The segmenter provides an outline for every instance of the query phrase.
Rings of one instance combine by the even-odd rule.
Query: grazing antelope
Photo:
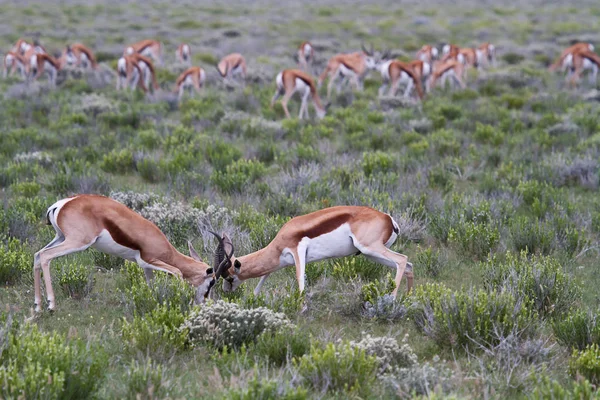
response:
[[[463,90],[466,86],[462,78],[464,69],[463,63],[457,60],[450,60],[434,64],[433,70],[427,82],[427,90],[428,92],[433,89],[438,80],[442,80],[442,85],[445,85],[448,78],[452,78],[453,82],[458,83]]]
[[[276,76],[276,82],[277,88],[271,102],[271,107],[273,107],[277,99],[283,95],[281,102],[287,118],[291,118],[287,105],[290,98],[297,92],[301,93],[302,101],[298,118],[302,119],[304,114],[309,119],[308,106],[308,98],[311,98],[316,111],[316,115],[320,119],[324,117],[328,106],[323,106],[320,99],[313,79],[306,73],[300,70],[292,69],[285,69]]]
[[[178,100],[181,100],[182,97],[186,88],[194,88],[198,94],[206,79],[206,75],[204,70],[200,67],[190,67],[179,76],[176,81],[176,87],[174,91],[179,93]]]
[[[314,51],[313,47],[310,42],[304,40],[299,47],[297,53],[298,62],[301,68],[302,69],[308,72],[309,68],[314,61]]]
[[[19,38],[13,47],[12,46],[11,52],[21,54],[19,55],[24,55],[26,51],[30,49],[33,45],[25,40],[21,38],[20,39]]]
[[[142,73],[142,78],[144,82],[145,87],[149,89],[151,86],[153,89],[153,91],[158,91],[159,87],[156,76],[154,65],[150,58],[138,53],[133,53],[130,57],[137,62],[138,66]]]
[[[8,52],[4,57],[3,73],[3,77],[5,78],[10,75],[11,77],[17,69],[21,76],[21,78],[25,79],[28,68],[28,63],[25,57],[18,53],[12,52]]]
[[[29,74],[30,78],[34,80],[39,78],[44,72],[48,73],[48,80],[51,85],[55,86],[57,74],[61,67],[60,61],[49,55],[44,53],[36,53],[31,56],[29,66]]]
[[[579,42],[570,46],[563,51],[559,57],[554,63],[549,66],[549,71],[555,71],[560,67],[563,72],[568,70],[572,66],[573,56],[575,53],[587,51],[594,51],[594,46],[590,43],[583,42]]]
[[[426,62],[430,64],[436,59],[438,58],[438,50],[436,47],[429,45],[423,45],[420,50],[416,53],[416,59],[419,60]]]
[[[584,71],[590,70],[589,80],[590,84],[596,84],[598,73],[600,66],[600,56],[591,51],[579,51],[573,55],[572,66],[570,69],[567,79],[570,77],[570,83],[576,86]]]
[[[228,55],[227,55],[220,60],[216,67],[221,77],[226,81],[233,79],[236,77],[240,77],[243,83],[245,81],[247,72],[246,67],[246,63],[244,58],[241,54],[237,53],[233,53]]]
[[[426,82],[430,75],[432,70],[432,64],[421,60],[414,60],[407,63],[412,67],[412,69],[416,76],[420,79],[422,86]]]
[[[407,261],[407,256],[395,252],[389,249],[398,236],[399,228],[391,216],[368,207],[356,206],[336,206],[293,218],[283,226],[272,241],[264,248],[255,252],[238,258],[233,255],[234,251],[225,251],[232,247],[230,238],[226,235],[221,238],[215,254],[215,264],[219,263],[215,276],[224,278],[223,290],[227,292],[235,290],[245,279],[262,277],[253,293],[258,294],[267,277],[272,273],[287,266],[295,265],[299,290],[303,293],[305,286],[305,267],[307,263],[333,258],[362,254],[373,261],[396,269],[395,281],[396,286],[391,296],[396,297],[402,277],[406,271],[408,291],[413,288],[413,277],[412,264]]]
[[[117,63],[117,79],[116,90],[125,89],[128,85],[131,90],[134,90],[138,85],[146,94],[148,90],[144,83],[143,72],[136,59],[130,56],[120,57]]]
[[[476,51],[477,57],[477,63],[480,68],[484,65],[495,67],[496,63],[496,50],[494,45],[488,42],[486,42],[477,47]]]
[[[61,65],[75,65],[75,67],[79,67],[97,69],[97,64],[96,59],[92,51],[87,47],[79,43],[74,44],[66,46],[61,57]]]
[[[338,81],[337,89],[338,93],[341,92],[342,84],[349,80],[353,81],[357,90],[362,90],[364,78],[369,71],[377,68],[378,62],[374,56],[373,45],[369,51],[362,45],[362,52],[358,52],[346,54],[338,54],[330,58],[326,67],[322,74],[319,76],[318,87],[322,85],[323,81],[328,77],[330,78],[327,90],[327,99],[329,100],[331,96],[331,91],[334,84]]]
[[[191,50],[190,45],[186,43],[181,43],[178,47],[175,54],[176,54],[176,60],[181,63],[190,66],[191,64]]]
[[[460,47],[453,44],[445,44],[442,49],[442,54],[445,55],[449,54],[450,53],[456,53],[460,51]]]
[[[149,57],[156,61],[158,65],[162,65],[162,47],[159,41],[147,39],[130,45],[125,48],[123,56],[131,55],[135,53],[138,53],[144,56]]]
[[[382,96],[389,83],[391,83],[388,95],[394,97],[401,83],[406,83],[406,88],[403,96],[408,97],[413,87],[415,87],[418,95],[421,100],[424,96],[422,87],[421,78],[423,73],[427,72],[429,75],[429,71],[425,71],[421,70],[419,74],[415,72],[415,67],[420,66],[422,70],[423,65],[430,65],[418,60],[416,63],[407,63],[396,60],[390,60],[380,64],[379,69],[382,76],[383,83],[379,90],[379,96]]]
[[[152,278],[153,270],[163,271],[189,281],[196,289],[196,301],[201,302],[206,298],[215,281],[212,268],[200,260],[192,245],[188,241],[191,257],[179,253],[170,243],[157,226],[119,202],[103,196],[83,194],[59,200],[48,208],[46,215],[48,225],[52,225],[56,233],[55,238],[34,255],[34,268],[35,312],[41,312],[41,274],[43,270],[49,310],[54,310],[56,305],[50,274],[50,262],[55,258],[85,250],[90,247],[109,254],[137,263],[144,271],[148,280]]]

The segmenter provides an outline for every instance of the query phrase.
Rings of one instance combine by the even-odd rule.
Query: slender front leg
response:
[[[409,97],[409,95],[412,89],[414,84],[411,78],[408,83],[404,92],[403,97],[405,98]]]
[[[259,282],[254,290],[254,295],[256,296],[259,294],[262,287],[264,283],[270,274],[269,274],[262,276]]]

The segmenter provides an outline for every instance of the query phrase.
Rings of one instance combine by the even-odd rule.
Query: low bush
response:
[[[480,223],[476,221],[464,221],[449,230],[448,236],[449,242],[454,243],[462,254],[469,255],[478,260],[484,259],[490,255],[493,250],[498,246],[500,239],[500,233],[497,227],[490,223]]]
[[[415,263],[419,269],[424,271],[426,275],[430,277],[435,278],[439,276],[444,267],[444,262],[441,255],[439,250],[434,251],[432,247],[429,247],[425,249],[420,248],[416,255]]]
[[[440,361],[438,356],[434,356],[432,363],[418,364],[411,367],[403,368],[397,368],[392,371],[379,376],[386,394],[390,398],[422,398],[414,396],[420,396],[430,400],[439,398],[448,399],[455,398],[446,396],[454,389],[456,380],[451,371],[445,367]]]
[[[333,277],[344,280],[353,280],[360,277],[366,280],[377,280],[382,278],[391,269],[388,267],[374,262],[363,256],[354,256],[334,260],[329,262]]]
[[[328,343],[324,348],[314,344],[311,347],[310,353],[306,354],[300,358],[294,360],[295,365],[304,382],[315,390],[321,392],[326,391],[335,394],[350,393],[364,397],[369,395],[372,383],[376,380],[378,365],[377,357],[368,355],[364,350],[356,346],[352,346],[348,343]]]
[[[299,330],[295,330],[291,332],[284,331],[259,335],[253,347],[255,353],[266,358],[269,362],[281,367],[293,359],[301,357],[310,351],[310,347],[311,339],[310,335],[303,331]]]
[[[104,155],[100,168],[104,171],[109,173],[118,174],[125,174],[133,171],[135,167],[133,155],[131,151],[126,149],[120,150],[114,150],[108,154]]]
[[[596,386],[600,381],[600,349],[597,344],[593,344],[582,350],[574,349],[570,360],[569,361],[569,372],[574,376],[582,376]]]
[[[367,355],[376,357],[379,368],[379,374],[389,372],[397,368],[409,368],[417,365],[417,357],[408,344],[404,343],[400,346],[395,338],[385,336],[381,337],[374,337],[367,335],[359,341],[350,341],[348,345],[363,350]]]
[[[524,251],[518,254],[507,252],[504,261],[495,256],[483,265],[484,277],[484,284],[487,289],[511,293],[516,298],[523,297],[531,301],[534,308],[541,316],[560,315],[568,311],[581,297],[581,288],[571,278],[557,259],[551,257],[530,255]]]
[[[82,299],[88,296],[91,292],[95,283],[95,278],[93,275],[93,270],[88,266],[76,263],[70,263],[63,266],[58,272],[56,276],[59,285],[66,296],[76,299]]]
[[[593,344],[600,345],[600,319],[597,312],[581,310],[575,310],[563,317],[555,320],[552,325],[555,337],[561,344],[581,350]]]
[[[266,172],[266,168],[261,161],[240,159],[230,164],[225,169],[225,171],[214,171],[211,177],[211,182],[224,193],[241,193],[246,190],[248,185],[250,185],[263,177]]]
[[[380,151],[375,152],[363,153],[362,164],[362,168],[365,176],[369,177],[375,174],[381,173],[385,174],[396,169],[396,162],[390,154]]]
[[[256,376],[251,380],[250,380],[245,388],[237,388],[228,390],[223,396],[223,399],[232,400],[304,400],[309,398],[307,390],[302,388],[294,388],[283,382],[264,378],[260,379]]]
[[[537,219],[523,216],[518,216],[511,220],[509,227],[510,236],[513,249],[519,252],[525,250],[534,254],[541,254],[545,255],[549,254],[552,250],[554,238],[553,230],[546,223],[538,221]]]
[[[126,371],[125,377],[126,385],[126,391],[123,395],[123,398],[145,400],[160,399],[165,397],[167,393],[165,383],[163,367],[149,358],[144,361],[140,362],[136,360],[132,360]]]
[[[251,309],[242,309],[237,304],[220,301],[204,303],[199,309],[193,311],[180,329],[189,331],[189,337],[193,345],[204,344],[209,344],[219,348],[238,348],[244,344],[253,343],[260,334],[271,334],[293,328],[293,324],[281,313],[276,313],[269,309],[262,307]]]
[[[520,335],[527,335],[531,333],[537,316],[531,309],[532,301],[516,299],[510,293],[482,290],[465,292],[461,291],[454,292],[440,284],[427,284],[415,287],[412,299],[413,303],[410,312],[418,329],[431,338],[439,345],[443,347],[477,349],[481,346],[491,346],[499,342],[501,338],[506,337],[510,334]]]
[[[597,389],[586,379],[571,382],[571,384],[566,385],[562,382],[552,379],[547,375],[544,374],[534,385],[530,395],[527,397],[532,400],[568,400],[572,399],[587,400],[591,400],[598,399],[600,394],[594,390]]]
[[[20,282],[22,278],[28,275],[33,275],[33,260],[30,252],[25,245],[15,238],[3,239],[0,236],[0,285],[13,285]]]

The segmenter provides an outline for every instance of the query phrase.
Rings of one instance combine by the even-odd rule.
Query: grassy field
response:
[[[600,380],[599,262],[600,204],[599,196],[600,110],[595,83],[569,90],[561,76],[548,73],[546,67],[571,41],[586,40],[600,46],[600,6],[595,1],[502,3],[461,0],[459,6],[440,1],[412,2],[186,2],[177,0],[168,2],[13,2],[0,4],[0,49],[7,50],[19,38],[40,34],[40,42],[53,53],[69,42],[83,42],[95,51],[101,64],[98,73],[61,73],[58,88],[50,88],[45,80],[26,85],[17,78],[0,80],[0,183],[3,205],[0,211],[0,398],[178,398],[291,399],[314,398],[598,398],[594,388]],[[231,234],[238,256],[263,248],[289,218],[333,205],[367,205],[391,214],[401,227],[394,250],[407,254],[415,269],[415,292],[390,301],[392,271],[359,256],[308,265],[306,294],[298,294],[293,267],[272,274],[259,297],[252,294],[256,281],[248,281],[231,295],[215,289],[215,305],[193,310],[189,286],[160,275],[149,289],[138,267],[92,250],[55,260],[52,265],[58,311],[33,315],[33,254],[48,243],[55,233],[45,222],[45,210],[58,199],[77,193],[101,193],[123,202],[157,224],[184,254],[191,239],[204,260],[212,260],[215,243],[207,228]],[[377,96],[381,78],[374,72],[367,77],[363,93],[347,89],[334,97],[327,116],[321,121],[284,120],[282,107],[269,108],[276,73],[294,65],[295,47],[305,39],[315,44],[317,73],[334,52],[358,50],[362,42],[389,49],[409,59],[422,44],[474,46],[489,40],[497,46],[498,67],[480,73],[470,70],[467,90],[436,89],[420,104]],[[161,90],[153,97],[115,90],[114,67],[125,44],[148,38],[158,39],[164,44],[165,64],[157,69]],[[174,49],[183,41],[191,44],[194,64],[206,68],[208,81],[201,95],[178,102],[171,91],[182,66],[174,64]],[[213,62],[231,52],[242,52],[248,61],[248,85],[234,90],[220,83]],[[297,115],[300,101],[290,102],[290,113]]]

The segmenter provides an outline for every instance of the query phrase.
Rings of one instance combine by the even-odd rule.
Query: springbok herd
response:
[[[415,60],[408,62],[398,61],[389,51],[375,52],[372,46],[369,50],[362,46],[362,51],[334,55],[328,61],[316,84],[309,73],[315,59],[314,46],[306,40],[298,48],[295,56],[299,68],[282,70],[276,77],[276,92],[272,99],[271,106],[283,95],[281,102],[287,118],[291,117],[286,104],[296,92],[300,93],[302,101],[298,118],[308,117],[308,99],[312,101],[319,119],[326,114],[327,106],[323,105],[317,91],[328,78],[327,101],[335,84],[339,94],[343,85],[352,82],[357,90],[362,90],[364,78],[372,69],[380,72],[382,79],[379,95],[395,96],[401,85],[405,87],[403,97],[410,97],[414,88],[419,100],[439,82],[444,86],[449,79],[453,87],[465,87],[467,70],[472,67],[479,70],[496,64],[496,50],[493,44],[485,43],[476,48],[461,48],[452,44],[443,45],[441,54],[435,46],[425,45],[416,53]],[[39,78],[43,73],[47,73],[49,81],[53,86],[56,82],[57,71],[66,66],[95,69],[97,64],[94,54],[87,46],[78,43],[66,46],[58,58],[53,57],[35,40],[32,44],[20,38],[9,52],[5,54],[3,73],[5,77],[18,71],[23,79],[28,81]],[[146,93],[150,90],[155,91],[159,89],[153,64],[163,65],[161,42],[154,40],[143,40],[127,46],[117,63],[117,90],[139,88]],[[560,56],[549,68],[553,71],[559,69],[566,73],[569,85],[576,85],[584,72],[589,71],[590,82],[596,81],[600,60],[592,44],[580,42],[565,49]],[[175,53],[177,61],[189,67],[176,79],[174,91],[181,98],[186,90],[200,91],[206,80],[206,71],[200,66],[191,66],[191,49],[189,44],[180,44]],[[234,53],[221,58],[216,67],[221,77],[226,81],[244,83],[247,72],[246,62],[242,54]]]
[[[79,195],[63,199],[50,206],[45,217],[56,233],[55,238],[34,256],[35,309],[41,311],[41,282],[42,270],[50,310],[55,310],[55,299],[49,270],[52,259],[92,247],[136,263],[144,270],[148,281],[152,278],[153,270],[163,271],[187,280],[196,288],[196,302],[203,302],[218,279],[223,278],[223,288],[227,291],[235,290],[243,280],[260,277],[255,293],[259,291],[268,276],[281,268],[294,265],[300,292],[305,288],[305,264],[325,259],[361,254],[376,262],[396,269],[394,298],[406,271],[408,290],[413,286],[412,265],[406,256],[390,250],[399,233],[398,225],[391,216],[368,207],[340,206],[324,209],[289,220],[266,247],[250,254],[236,257],[231,239],[226,234],[216,235],[218,243],[212,267],[202,261],[189,242],[189,257],[176,250],[157,226],[123,205],[107,197],[92,195]],[[287,103],[294,93],[299,92],[303,98],[299,117],[308,116],[308,99],[312,99],[318,118],[325,116],[327,107],[322,104],[316,89],[328,78],[327,96],[329,100],[334,84],[339,92],[344,84],[351,81],[357,90],[361,90],[365,76],[371,70],[379,70],[383,81],[378,94],[395,95],[401,84],[405,86],[403,97],[411,96],[413,88],[420,99],[439,82],[445,84],[448,79],[456,86],[464,87],[468,68],[479,69],[496,64],[495,46],[487,42],[476,48],[462,48],[449,44],[442,47],[441,55],[434,46],[423,45],[412,62],[397,61],[389,51],[377,52],[372,48],[331,57],[316,83],[309,73],[315,59],[314,46],[304,41],[297,50],[298,69],[284,69],[276,77],[276,90],[271,106],[283,95],[281,102],[286,114],[290,118]],[[29,82],[47,72],[51,85],[55,84],[58,70],[66,66],[95,69],[97,64],[93,51],[81,44],[73,44],[65,47],[58,59],[52,56],[38,43],[19,40],[4,58],[4,76],[17,72]],[[156,40],[145,40],[126,47],[117,64],[117,89],[159,90],[153,63],[162,64],[162,45]],[[550,69],[566,72],[569,83],[576,84],[585,71],[591,71],[590,78],[595,81],[600,61],[590,43],[578,43],[564,50]],[[191,65],[191,50],[189,44],[181,44],[176,51],[176,59],[189,67],[177,78],[174,91],[181,97],[186,89],[200,91],[206,80],[206,72],[200,67]],[[235,53],[223,57],[216,66],[222,79],[243,82],[246,77],[246,63],[243,55]]]

